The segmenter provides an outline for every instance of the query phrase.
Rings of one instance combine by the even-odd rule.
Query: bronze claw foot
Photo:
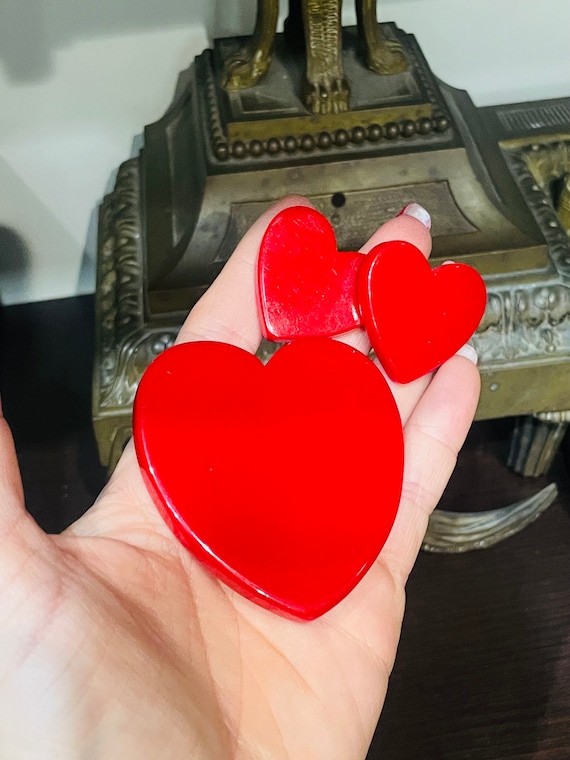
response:
[[[340,77],[331,77],[324,75],[312,82],[306,81],[303,90],[303,100],[308,110],[315,114],[336,114],[348,111],[350,91],[348,84],[344,78]]]
[[[250,51],[246,48],[229,57],[225,63],[222,85],[226,90],[238,90],[254,86],[265,74],[269,68],[271,61],[271,56],[266,54],[259,50]]]
[[[400,43],[393,40],[386,40],[381,38],[369,49],[367,57],[367,64],[370,69],[381,75],[388,75],[400,73],[404,71],[408,68],[408,63]]]

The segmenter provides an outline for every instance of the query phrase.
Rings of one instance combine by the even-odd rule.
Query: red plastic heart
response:
[[[282,341],[303,337],[327,337],[348,331],[361,324],[356,299],[356,284],[357,270],[363,258],[359,252],[338,252],[334,231],[327,219],[314,209],[300,206],[283,209],[270,223],[262,240],[258,260],[257,290],[263,333],[267,339]]]
[[[403,468],[403,435],[397,406],[382,375],[368,358],[343,343],[326,339],[309,339],[282,346],[266,366],[247,352],[227,344],[206,342],[180,344],[160,354],[142,376],[134,406],[134,440],[142,473],[162,515],[181,542],[217,576],[245,596],[273,610],[309,620],[330,609],[348,593],[373,563],[390,531],[400,499]]]
[[[407,383],[435,369],[452,356],[471,338],[483,316],[486,304],[486,288],[483,280],[476,270],[465,264],[447,263],[432,270],[424,256],[415,246],[403,241],[390,241],[373,248],[366,257],[358,273],[358,291],[361,314],[372,345],[388,375],[397,382]]]

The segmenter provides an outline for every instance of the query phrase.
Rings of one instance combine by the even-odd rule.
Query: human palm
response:
[[[316,621],[302,622],[283,618],[248,601],[217,580],[179,544],[159,516],[143,484],[132,445],[128,446],[110,481],[92,508],[60,536],[46,536],[25,512],[14,449],[5,421],[0,429],[0,534],[3,540],[0,561],[0,758],[53,758],[187,759],[323,758],[345,760],[365,757],[384,699],[403,617],[405,582],[418,552],[430,512],[444,489],[473,416],[479,389],[478,373],[472,362],[458,355],[436,372],[407,386],[392,386],[404,423],[406,458],[402,499],[395,525],[376,563],[347,598]],[[255,255],[269,218],[286,205],[305,203],[301,198],[288,198],[263,215],[243,239],[221,275],[192,312],[180,333],[180,340],[223,340],[255,352],[260,338],[254,291]],[[378,231],[364,249],[387,239],[406,239],[429,253],[429,232],[415,219],[400,215]],[[364,332],[355,331],[343,339],[364,351],[369,349]]]

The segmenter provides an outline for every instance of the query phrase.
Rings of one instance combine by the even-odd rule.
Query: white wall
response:
[[[95,218],[97,204],[112,184],[114,172],[123,160],[133,154],[142,128],[162,115],[172,97],[177,75],[214,37],[250,32],[255,17],[255,0],[5,0],[0,0],[0,301],[6,304],[62,297],[93,291],[96,243]],[[380,0],[379,18],[394,21],[404,30],[415,34],[434,72],[450,84],[467,90],[478,105],[570,95],[570,0],[399,0]],[[344,23],[354,23],[353,2],[346,0]]]

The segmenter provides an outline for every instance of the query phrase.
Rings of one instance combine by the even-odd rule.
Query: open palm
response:
[[[142,481],[132,445],[128,446],[110,481],[92,508],[61,536],[46,536],[26,513],[11,435],[3,419],[0,430],[0,618],[0,758],[112,759],[269,758],[348,760],[365,756],[383,703],[403,617],[405,583],[421,544],[429,515],[444,489],[473,416],[480,388],[477,370],[469,360],[457,355],[435,373],[406,386],[392,386],[404,422],[406,455],[402,502],[392,533],[374,566],[345,600],[316,621],[300,622],[282,618],[244,599],[212,576],[177,542],[156,511]],[[288,198],[265,213],[245,236],[218,279],[194,309],[182,329],[179,340],[221,340],[255,352],[261,339],[253,292],[256,254],[264,229],[274,214],[286,205],[305,203],[301,198]],[[387,239],[407,239],[429,254],[429,233],[416,219],[402,215],[382,226],[364,249]],[[363,331],[342,338],[365,352],[369,348]]]

